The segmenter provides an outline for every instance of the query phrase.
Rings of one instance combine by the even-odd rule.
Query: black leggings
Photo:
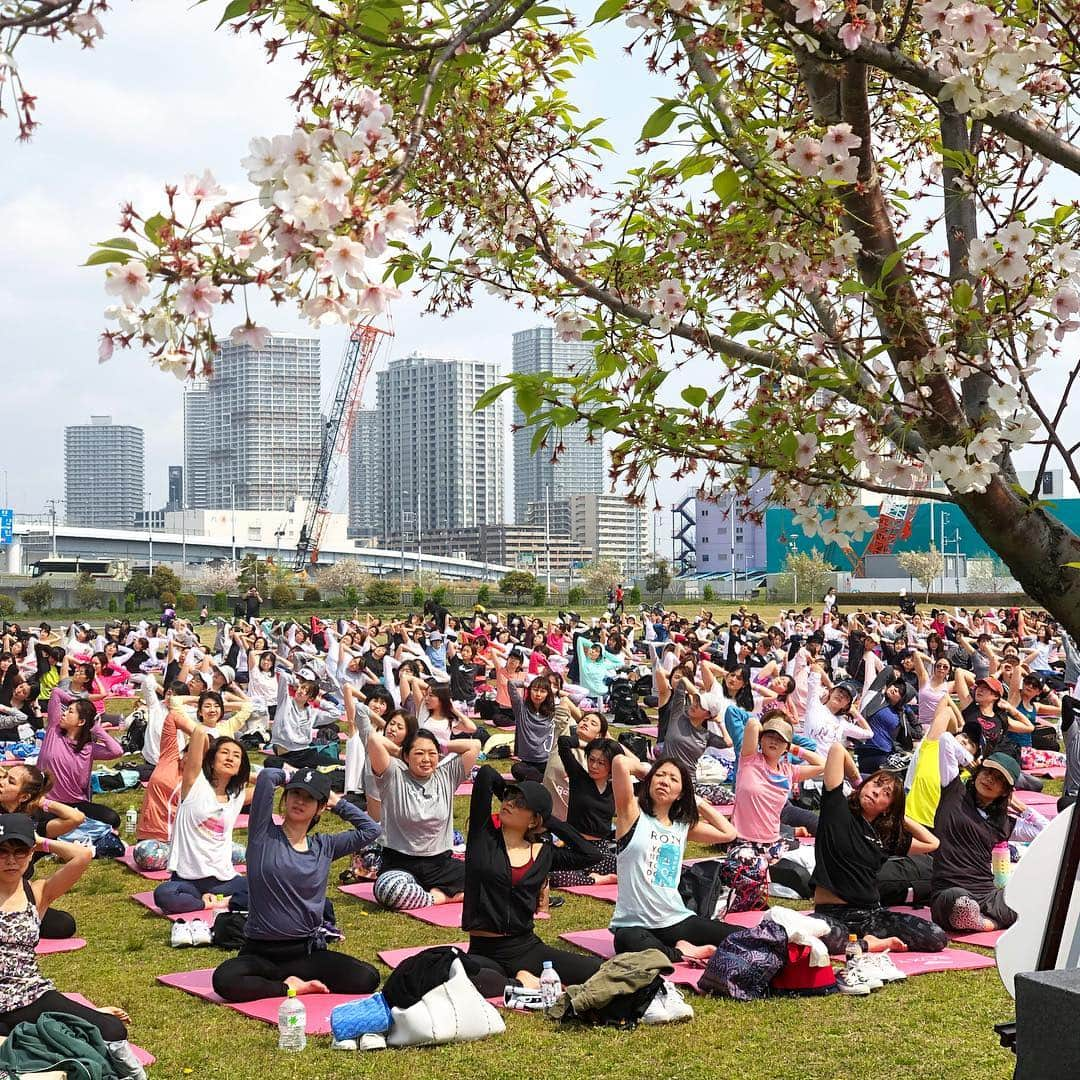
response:
[[[70,804],[76,808],[88,817],[101,822],[114,829],[119,829],[122,820],[115,810],[107,806],[89,801],[81,801]]]
[[[287,751],[279,755],[267,755],[262,765],[266,768],[282,768],[287,765],[297,768],[317,768],[332,764],[329,758],[313,747],[293,751]]]
[[[214,991],[227,1002],[241,1002],[284,996],[286,992],[285,978],[291,976],[304,980],[321,980],[332,993],[363,995],[373,993],[380,981],[378,971],[371,965],[343,953],[325,949],[309,950],[309,942],[305,939],[300,941],[246,941],[237,957],[225,961],[215,969],[212,979]]]
[[[106,1043],[125,1041],[127,1037],[126,1027],[117,1017],[83,1005],[54,990],[49,990],[27,1006],[0,1014],[0,1035],[8,1035],[19,1023],[36,1021],[44,1012],[57,1012],[76,1016],[88,1021],[97,1027]]]
[[[694,945],[718,945],[739,927],[716,920],[694,915],[665,928],[621,927],[614,930],[614,944],[616,953],[636,952],[651,949],[659,949],[671,962],[680,962],[683,958],[681,951],[675,947],[678,941],[686,941]]]
[[[546,769],[546,762],[532,762],[524,760],[520,760],[512,763],[511,770],[512,777],[519,782],[528,781],[542,782],[543,776]]]
[[[508,937],[495,937],[471,936],[468,953],[476,964],[501,972],[509,981],[515,979],[520,970],[537,976],[541,975],[544,960],[551,961],[564,986],[582,984],[598,971],[602,960],[550,947],[531,931]]]
[[[843,952],[851,933],[860,938],[870,935],[881,938],[897,937],[913,952],[939,952],[948,945],[947,935],[939,926],[911,914],[895,912],[883,907],[861,908],[839,904],[820,904],[809,914],[829,924],[829,933],[821,939],[831,954],[837,955]]]

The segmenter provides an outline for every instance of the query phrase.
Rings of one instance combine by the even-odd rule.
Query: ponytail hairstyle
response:
[[[30,806],[44,798],[53,787],[55,780],[49,771],[39,769],[36,765],[24,764],[13,767],[23,769],[23,781],[20,792],[18,805],[10,812],[17,813],[27,813]]]
[[[93,703],[84,697],[71,702],[68,708],[74,708],[80,720],[80,726],[75,737],[75,748],[78,753],[91,741],[93,728],[98,718],[96,709]]]

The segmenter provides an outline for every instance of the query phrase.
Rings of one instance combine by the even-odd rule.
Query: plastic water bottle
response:
[[[863,954],[858,942],[856,934],[849,934],[845,952],[845,959],[846,967],[850,968],[853,963]]]
[[[129,806],[125,815],[125,835],[131,837],[135,835],[138,818],[138,812],[134,806]]]
[[[995,887],[1003,888],[1009,880],[1011,872],[1011,860],[1008,842],[1000,842],[993,847],[992,854],[992,870]]]
[[[287,996],[280,1006],[278,1016],[279,1038],[278,1049],[289,1052],[299,1052],[306,1048],[306,1009],[303,1003],[297,996],[295,988],[289,988]]]
[[[544,961],[542,973],[540,977],[540,992],[542,1001],[545,1008],[553,1006],[562,993],[562,987],[561,980],[551,961]]]

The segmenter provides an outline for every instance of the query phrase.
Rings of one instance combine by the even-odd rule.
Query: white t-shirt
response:
[[[243,803],[243,791],[231,796],[225,803],[221,803],[206,776],[200,773],[187,795],[181,802],[174,821],[168,869],[184,880],[195,880],[209,876],[222,881],[231,880],[236,874],[232,861],[232,833]]]

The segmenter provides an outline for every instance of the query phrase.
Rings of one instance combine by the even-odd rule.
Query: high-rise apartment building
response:
[[[65,427],[65,491],[67,524],[77,526],[131,529],[144,504],[145,446],[143,429],[134,426],[113,424],[112,416],[91,416],[89,424]]]
[[[208,383],[208,506],[215,508],[233,507],[245,510],[286,510],[297,495],[307,497],[320,454],[324,428],[320,410],[320,346],[317,336],[273,334],[263,349],[223,342]]]
[[[497,382],[499,375],[496,363],[415,355],[390,362],[387,370],[378,374],[377,395],[381,449],[382,536],[403,532],[414,539],[418,531],[450,529],[499,522],[503,517],[504,481],[504,416],[501,401],[478,412],[473,410],[480,396]]]
[[[648,513],[644,508],[632,505],[618,494],[576,494],[569,498],[572,523],[571,538],[581,547],[591,549],[596,560],[611,559],[618,563],[627,579],[639,577],[648,572],[650,565]]]
[[[377,537],[383,532],[382,511],[381,447],[378,412],[374,410],[358,410],[355,414],[350,438],[348,479],[349,483],[349,512],[348,535],[355,537]]]
[[[587,441],[585,424],[577,424],[560,431],[560,438],[565,447],[557,462],[552,462],[550,450],[541,450],[534,454],[530,448],[534,429],[524,426],[525,418],[515,405],[513,416],[514,492],[515,522],[527,522],[529,502],[555,502],[580,493],[600,493],[608,490],[604,474],[604,454],[601,440]],[[517,374],[536,374],[547,372],[564,375],[581,370],[592,363],[593,346],[587,342],[560,342],[551,327],[539,327],[513,334],[513,371]]]
[[[183,416],[184,450],[183,479],[184,483],[183,506],[189,509],[205,509],[213,507],[210,498],[210,394],[207,378],[198,378],[184,385],[183,396]]]
[[[165,511],[176,511],[184,508],[184,470],[182,465],[173,465],[168,467],[168,487],[167,500],[165,506]]]

